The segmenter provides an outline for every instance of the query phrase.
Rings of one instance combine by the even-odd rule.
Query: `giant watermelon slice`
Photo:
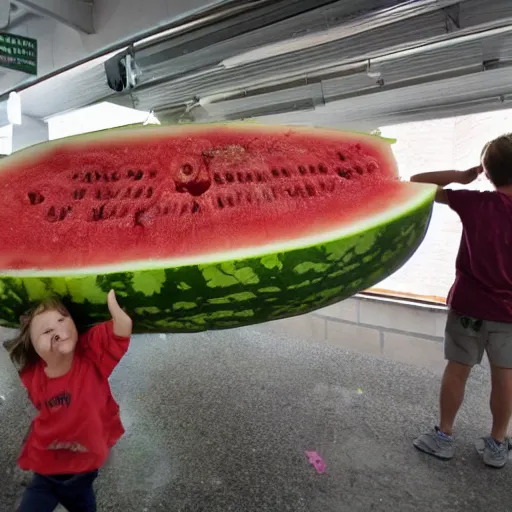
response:
[[[319,129],[246,125],[207,125],[182,128],[145,127],[98,132],[47,143],[16,153],[0,162],[0,325],[16,326],[21,312],[49,294],[58,294],[67,301],[78,324],[83,327],[107,318],[106,293],[114,287],[122,304],[133,317],[136,332],[181,332],[236,327],[305,313],[341,300],[384,279],[410,258],[424,237],[431,214],[435,187],[399,181],[393,156],[388,141],[370,135]]]

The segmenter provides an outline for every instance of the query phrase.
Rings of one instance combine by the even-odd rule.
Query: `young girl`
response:
[[[60,503],[70,512],[96,512],[93,483],[111,448],[124,433],[119,414],[119,407],[112,396],[108,378],[128,348],[132,329],[132,319],[120,308],[113,290],[108,294],[107,303],[112,320],[95,326],[83,335],[78,335],[76,327],[66,308],[56,299],[48,299],[21,318],[19,337],[5,344],[11,358],[19,370],[21,380],[38,412],[26,437],[18,462],[21,469],[34,472],[33,479],[26,489],[18,512],[52,512]]]

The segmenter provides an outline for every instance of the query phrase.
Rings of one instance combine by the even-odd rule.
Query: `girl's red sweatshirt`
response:
[[[79,337],[71,370],[64,376],[57,378],[48,378],[44,370],[45,364],[41,361],[23,370],[20,375],[23,384],[26,388],[30,399],[38,411],[25,440],[18,462],[21,469],[45,475],[74,474],[92,471],[100,468],[106,460],[110,449],[125,432],[120,419],[119,407],[112,395],[108,379],[114,369],[128,349],[130,338],[117,336],[113,331],[113,322],[109,321],[95,326]]]

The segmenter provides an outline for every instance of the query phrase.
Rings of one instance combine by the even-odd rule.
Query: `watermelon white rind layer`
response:
[[[305,235],[220,251],[208,251],[179,257],[118,260],[105,264],[83,266],[4,269],[0,271],[0,325],[16,328],[20,316],[27,308],[50,295],[58,295],[63,299],[81,329],[108,318],[106,298],[109,289],[116,289],[120,303],[134,319],[134,332],[190,332],[237,327],[303,314],[342,300],[383,280],[405,263],[421,243],[428,227],[436,188],[429,185],[406,183],[395,183],[396,202],[378,196],[361,211],[361,218],[354,218],[349,222],[330,223],[329,228],[316,230]],[[162,133],[162,128],[145,127],[134,131],[132,127],[106,131],[100,141],[136,137],[151,137],[153,133]],[[26,162],[60,140],[21,151],[0,164],[0,174],[19,158],[19,162]],[[344,136],[372,140],[382,153],[383,162],[392,158],[388,143],[381,137],[344,132]],[[203,130],[212,130],[212,125],[182,128],[166,127],[168,133],[193,137]],[[243,130],[283,133],[283,127],[260,127],[229,124],[222,127],[239,132]],[[97,132],[66,139],[78,146],[99,141]],[[338,130],[315,130],[327,139],[340,137]],[[310,132],[309,128],[289,127],[290,130]]]

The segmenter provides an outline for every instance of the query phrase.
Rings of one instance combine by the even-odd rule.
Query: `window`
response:
[[[486,141],[512,130],[512,109],[463,116],[380,127],[383,136],[396,138],[397,142],[393,147],[401,177],[408,179],[411,175],[421,172],[449,169],[465,169],[478,164],[481,150]],[[453,281],[455,273],[455,260],[460,242],[461,228],[460,221],[457,215],[445,205],[435,205],[432,220],[426,237],[420,248],[403,267],[387,279],[377,285],[371,290],[392,295],[434,300],[444,302]],[[471,188],[483,190],[493,188],[483,175],[474,183],[470,185]]]

